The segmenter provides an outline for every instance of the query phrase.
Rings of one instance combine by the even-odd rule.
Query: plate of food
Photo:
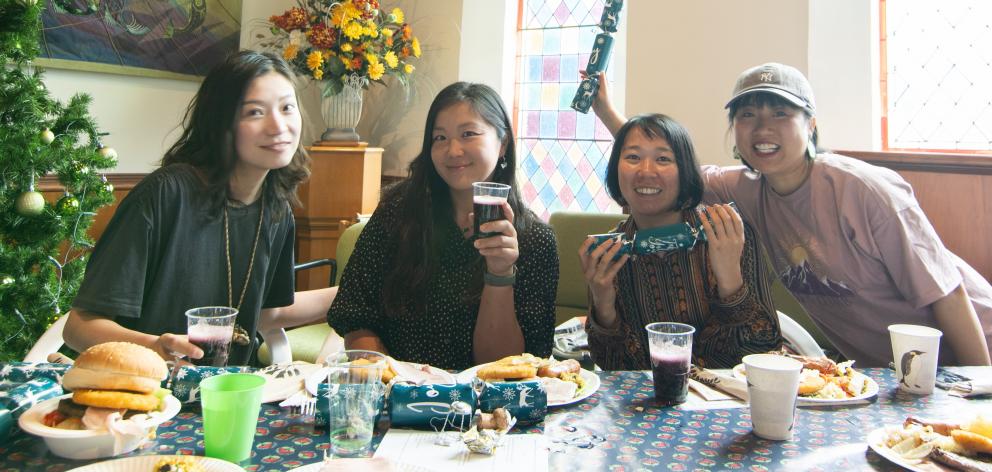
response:
[[[43,438],[50,451],[57,456],[73,459],[92,459],[114,456],[132,451],[151,437],[159,424],[173,417],[179,412],[181,404],[169,391],[158,387],[168,373],[167,365],[156,352],[139,345],[123,342],[110,342],[92,346],[81,354],[62,378],[62,386],[73,393],[41,401],[22,414],[18,421],[20,428],[26,432]]]
[[[487,382],[540,380],[548,395],[548,407],[554,407],[573,404],[588,398],[600,388],[600,379],[597,374],[582,368],[576,360],[568,359],[561,361],[537,357],[530,354],[523,354],[516,356],[509,356],[501,360],[473,367],[459,373],[456,377],[458,382],[469,382],[476,377]]]
[[[800,382],[798,395],[804,405],[857,403],[878,396],[879,386],[874,380],[853,368],[854,361],[848,361],[837,363],[827,358],[819,358],[789,355],[803,363],[803,369],[800,375]],[[742,380],[746,378],[745,365],[739,364],[733,368],[733,375]]]
[[[953,470],[970,471],[992,471],[992,417],[978,415],[968,421],[960,423],[928,420],[910,417],[901,425],[891,425],[876,429],[869,433],[866,440],[870,449],[891,462],[914,472],[924,472]]]
[[[111,472],[158,471],[213,472],[239,472],[245,470],[237,465],[220,459],[197,456],[175,455],[152,455],[148,456],[136,456],[104,461],[72,469],[67,472]]]

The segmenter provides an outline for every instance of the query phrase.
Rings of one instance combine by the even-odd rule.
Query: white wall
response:
[[[741,3],[722,0],[628,0],[617,41],[626,40],[626,56],[618,54],[610,77],[614,82],[614,100],[624,113],[661,112],[674,116],[692,132],[702,162],[731,164],[724,106],[739,71],[768,60],[788,63],[807,73],[817,94],[819,124],[824,144],[835,149],[878,149],[877,8],[872,0],[749,0]],[[401,6],[423,45],[424,55],[418,62],[410,103],[404,103],[399,87],[374,86],[366,95],[366,105],[359,132],[370,144],[385,148],[383,174],[405,175],[406,165],[419,151],[427,109],[437,90],[456,80],[482,81],[495,87],[512,103],[515,51],[516,0],[384,0],[384,7]],[[112,134],[107,140],[122,156],[116,172],[149,172],[176,136],[176,128],[199,83],[50,69],[45,82],[55,97],[65,99],[77,92],[88,92],[95,98],[91,110],[101,127]],[[249,48],[258,42],[252,35],[265,31],[259,23],[295,4],[295,0],[248,1],[243,2],[242,45]],[[300,90],[312,137],[322,131],[316,86]]]

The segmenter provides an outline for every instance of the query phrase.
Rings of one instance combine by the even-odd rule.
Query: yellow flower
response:
[[[414,37],[411,44],[414,56],[419,58],[421,55],[421,47],[418,38]]]
[[[382,29],[381,32],[383,36],[388,38],[392,36],[394,32],[393,31],[393,30],[386,28],[388,29]]]
[[[361,24],[355,21],[351,21],[344,27],[343,32],[347,37],[354,40],[358,40],[361,36],[363,32],[363,28]]]
[[[334,26],[339,28],[350,21],[359,17],[362,13],[350,2],[345,3],[340,3],[334,6],[331,15],[331,21]]]
[[[343,64],[346,70],[351,70],[351,62],[348,58],[339,56],[339,58]]]
[[[412,64],[405,64],[403,69],[406,74],[412,74],[415,68],[414,67]]]
[[[323,58],[322,54],[318,51],[312,51],[307,57],[307,64],[308,68],[314,71],[318,70],[323,62]]]
[[[295,59],[299,52],[299,47],[293,44],[289,44],[285,49],[283,53],[284,59],[288,61]]]
[[[396,24],[400,24],[404,23],[405,16],[404,15],[403,11],[399,8],[394,8],[391,13]]]
[[[372,20],[366,22],[366,25],[363,29],[363,34],[372,38],[375,38],[379,36],[379,30],[377,26]]]
[[[377,64],[379,63],[379,59],[375,54],[369,53],[365,53],[365,57],[368,63],[373,64]]]
[[[319,68],[313,71],[313,75],[314,79],[319,80],[321,80],[323,76],[323,70]]]
[[[351,43],[342,43],[339,49],[343,52],[350,52],[352,51],[352,47]]]
[[[393,51],[388,51],[384,56],[384,60],[389,67],[395,69],[398,64],[398,58]]]
[[[377,80],[381,79],[385,71],[385,68],[383,64],[377,62],[373,63],[371,61],[368,65],[368,71],[370,80]]]

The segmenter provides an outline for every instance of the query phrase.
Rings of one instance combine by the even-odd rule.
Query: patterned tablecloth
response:
[[[865,369],[865,373],[880,383],[880,394],[872,403],[846,407],[800,408],[794,439],[783,442],[766,441],[753,436],[747,408],[697,411],[690,411],[654,406],[651,372],[600,372],[601,390],[581,403],[551,410],[544,423],[526,430],[549,436],[551,471],[598,470],[627,471],[652,469],[677,471],[698,470],[825,470],[900,470],[866,448],[865,437],[872,430],[885,425],[901,423],[907,415],[954,418],[978,409],[992,410],[992,398],[966,400],[950,396],[940,390],[928,397],[897,393],[894,372],[887,369]],[[311,420],[265,404],[258,423],[258,430],[249,471],[286,470],[321,460],[329,442],[325,432],[314,428]],[[196,406],[188,406],[176,418],[161,425],[157,439],[132,454],[203,454],[202,419]],[[20,432],[0,448],[0,471],[29,470],[63,471],[92,462],[61,459],[48,452],[42,440]],[[992,368],[968,368],[963,372],[971,376],[992,375]],[[382,438],[378,433],[374,445]]]

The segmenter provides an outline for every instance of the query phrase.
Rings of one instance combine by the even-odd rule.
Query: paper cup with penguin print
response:
[[[895,324],[888,327],[893,355],[893,359],[900,390],[908,393],[928,395],[933,392],[935,384],[939,350],[939,344],[942,332],[936,329],[924,326],[903,324]]]

